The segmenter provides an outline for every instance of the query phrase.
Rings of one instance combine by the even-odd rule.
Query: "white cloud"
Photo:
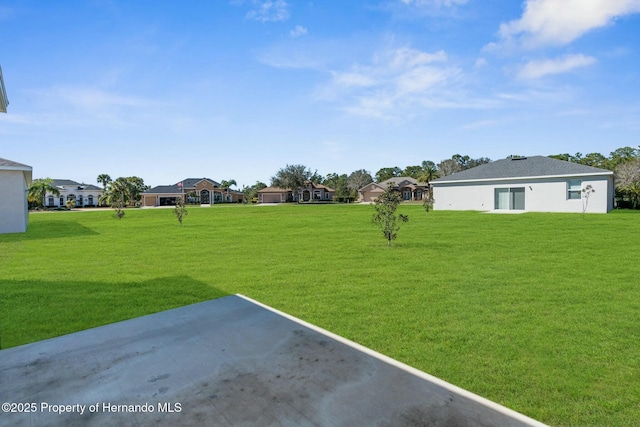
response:
[[[388,118],[404,116],[409,109],[418,106],[449,104],[446,88],[453,84],[461,73],[459,69],[448,64],[446,52],[442,51],[431,53],[407,47],[396,48],[377,53],[369,64],[359,64],[348,70],[332,72],[332,81],[324,91],[325,98],[337,101],[344,100],[343,110],[355,115],[378,118]]]
[[[520,19],[501,24],[499,32],[502,42],[498,44],[490,44],[490,48],[513,45],[519,46],[529,49],[547,46],[560,46],[568,44],[591,30],[611,24],[615,19],[630,14],[640,12],[640,0],[526,0],[524,13]]]
[[[290,36],[295,38],[304,35],[306,35],[308,31],[307,28],[304,27],[300,25],[296,25],[294,29],[290,31]]]
[[[254,0],[253,4],[256,5],[254,9],[247,13],[246,18],[264,22],[269,22],[282,21],[288,19],[290,15],[288,8],[289,5],[283,0],[272,0],[260,1]]]
[[[548,75],[565,73],[581,67],[585,67],[595,63],[596,59],[592,57],[580,54],[573,54],[555,59],[549,59],[534,61],[530,61],[520,68],[517,74],[517,77],[524,80],[537,79]]]

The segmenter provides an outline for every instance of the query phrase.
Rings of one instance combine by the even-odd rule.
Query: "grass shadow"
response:
[[[8,348],[137,317],[229,295],[228,293],[187,276],[175,276],[156,278],[140,282],[84,282],[62,281],[22,281],[0,280],[0,349]]]
[[[101,234],[94,230],[77,222],[71,221],[60,221],[46,220],[44,221],[30,222],[28,229],[25,233],[0,234],[0,242],[8,242],[58,238],[78,237],[96,235]]]

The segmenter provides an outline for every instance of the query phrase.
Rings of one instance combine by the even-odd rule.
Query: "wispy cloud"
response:
[[[308,30],[304,27],[300,25],[296,25],[294,29],[290,31],[290,36],[294,38],[302,36],[307,34]]]
[[[332,80],[323,92],[327,99],[343,104],[342,108],[351,114],[367,117],[382,118],[392,118],[405,115],[407,108],[437,104],[442,105],[450,103],[445,94],[445,89],[454,83],[461,74],[461,70],[448,64],[448,59],[444,50],[431,53],[407,47],[396,48],[377,53],[369,64],[357,64],[346,70],[331,72]]]
[[[523,14],[521,18],[500,25],[499,35],[501,39],[499,43],[490,45],[491,48],[502,47],[519,47],[527,49],[532,49],[547,46],[561,46],[569,44],[589,31],[611,24],[618,18],[627,15],[640,12],[640,0],[526,0]]]
[[[529,61],[518,70],[517,77],[524,80],[538,79],[550,75],[566,73],[578,68],[589,66],[597,62],[593,57],[580,54],[573,54],[564,56],[560,58],[552,59],[547,59],[535,61]]]
[[[288,19],[290,15],[288,8],[289,5],[283,0],[269,0],[263,1],[253,0],[254,9],[248,12],[246,16],[249,19],[265,22],[270,22],[283,21]]]

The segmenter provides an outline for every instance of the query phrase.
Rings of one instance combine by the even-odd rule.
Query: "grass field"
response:
[[[0,235],[0,345],[5,348],[233,293],[242,293],[549,424],[561,426],[637,426],[640,420],[640,212],[615,212],[605,215],[547,214],[498,215],[469,212],[433,212],[426,216],[421,206],[402,205],[399,211],[410,216],[391,249],[371,221],[372,207],[359,205],[305,205],[297,206],[222,206],[190,209],[181,228],[170,209],[131,210],[120,222],[111,211],[32,213],[27,234]]]

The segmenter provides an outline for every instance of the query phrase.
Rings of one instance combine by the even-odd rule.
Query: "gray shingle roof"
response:
[[[146,190],[141,194],[171,194],[182,193],[182,189],[177,185],[160,185],[162,186],[157,186],[148,190]]]
[[[75,187],[83,189],[81,190],[98,191],[103,191],[103,188],[90,184],[79,183],[75,181],[66,179],[53,179],[52,185],[59,187]]]
[[[221,184],[211,179],[207,178],[188,178],[181,181],[184,188],[186,189],[190,188],[194,188],[197,183],[204,180],[210,182],[214,187],[218,187],[218,189],[221,185]],[[178,186],[179,183],[174,184]]]
[[[560,160],[544,156],[530,156],[532,157],[514,158],[510,158],[499,160],[485,164],[444,177],[432,181],[433,184],[456,181],[494,180],[499,179],[553,176],[569,176],[592,175],[596,174],[605,175],[613,175],[612,171]]]
[[[27,165],[12,161],[7,159],[1,158],[0,159],[0,167],[7,167],[20,169],[25,168],[31,169],[31,167]]]

